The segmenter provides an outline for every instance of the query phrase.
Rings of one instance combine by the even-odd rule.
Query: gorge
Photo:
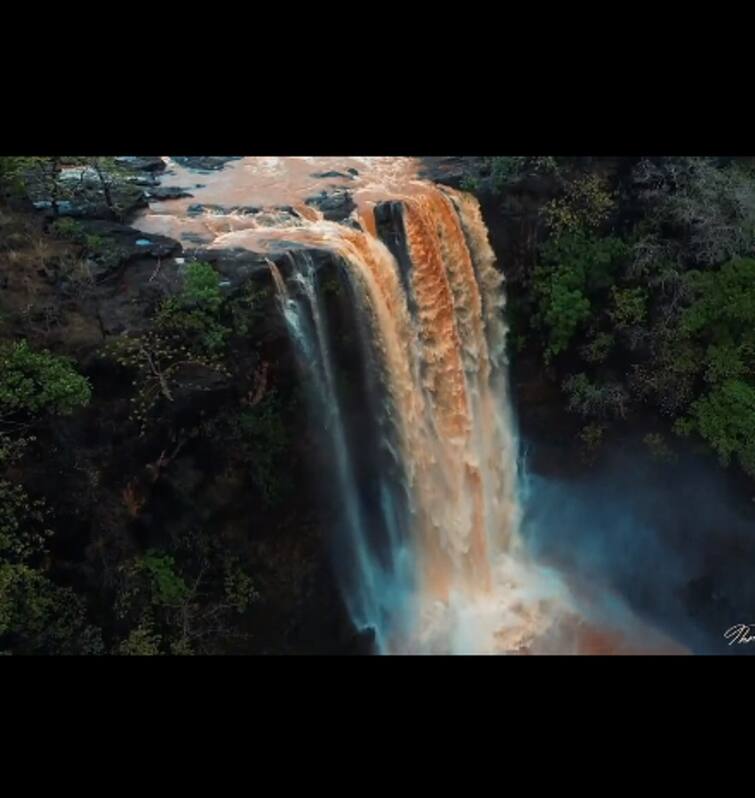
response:
[[[743,158],[200,156],[0,157],[0,654],[605,654],[750,653],[745,637],[724,634],[749,624],[755,562],[755,386],[755,164]]]

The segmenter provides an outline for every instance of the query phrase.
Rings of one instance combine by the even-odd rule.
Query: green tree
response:
[[[725,263],[720,269],[703,272],[690,272],[687,278],[695,298],[681,315],[679,325],[680,342],[693,341],[701,355],[697,368],[703,376],[706,387],[702,395],[692,401],[687,416],[678,422],[677,430],[683,434],[695,431],[717,452],[723,463],[728,464],[734,456],[746,472],[755,477],[755,260],[738,258]]]
[[[186,308],[194,307],[211,314],[216,314],[220,308],[223,300],[219,285],[221,277],[211,264],[201,261],[195,261],[187,265],[184,280],[184,285],[180,298],[181,305]]]
[[[91,396],[91,388],[88,380],[77,372],[71,360],[44,351],[36,352],[31,349],[26,341],[0,343],[0,419],[19,412],[35,414],[45,412],[56,414],[69,414],[75,409],[88,403]]]
[[[694,429],[704,438],[717,453],[723,465],[728,465],[732,457],[736,457],[739,463],[748,474],[755,477],[755,387],[740,380],[726,380],[692,404],[689,416],[677,425],[677,430],[684,434]]]
[[[150,549],[143,555],[121,565],[119,569],[120,581],[116,602],[117,615],[131,627],[125,638],[116,647],[116,652],[123,654],[177,654],[212,653],[222,649],[229,641],[242,635],[235,624],[258,597],[253,582],[241,567],[237,558],[227,552],[222,544],[198,530],[193,530],[169,551]]]
[[[547,337],[545,356],[547,360],[567,349],[580,327],[591,317],[593,310],[591,299],[598,297],[611,285],[628,250],[627,244],[615,237],[598,238],[580,229],[562,235],[547,242],[541,249],[541,264],[536,267],[533,276],[533,287],[537,305],[535,322],[545,330]]]
[[[618,328],[626,328],[642,324],[646,318],[647,296],[645,289],[641,287],[627,288],[621,288],[615,286],[611,288],[612,305],[607,313]]]
[[[101,654],[103,649],[100,631],[87,622],[84,602],[69,588],[58,587],[41,572],[26,565],[0,562],[0,652],[15,654]]]
[[[564,182],[564,194],[552,200],[543,207],[542,213],[548,227],[555,237],[584,230],[597,231],[608,219],[615,206],[615,197],[608,189],[603,179],[592,173],[586,173]]]
[[[151,582],[153,594],[156,602],[168,606],[180,604],[190,593],[185,582],[175,571],[175,559],[170,555],[161,553],[155,550],[149,550],[143,558],[142,565],[148,574]]]
[[[610,418],[625,418],[627,411],[629,398],[625,389],[620,383],[614,382],[599,383],[591,381],[584,372],[565,379],[563,387],[568,396],[569,409],[583,416],[603,419]]]
[[[152,327],[138,337],[125,335],[111,342],[104,352],[121,365],[134,371],[137,394],[131,400],[133,407],[131,418],[141,426],[141,434],[145,435],[151,412],[161,399],[172,403],[175,383],[182,369],[188,366],[201,366],[226,375],[230,374],[224,363],[231,329],[222,322],[220,313],[223,299],[219,284],[221,278],[209,263],[195,262],[188,265],[183,286],[180,293],[163,301],[158,310]]]
[[[161,654],[160,646],[162,641],[160,635],[155,632],[150,619],[146,619],[140,625],[130,631],[126,639],[121,642],[117,648],[117,653],[123,656],[155,656]]]

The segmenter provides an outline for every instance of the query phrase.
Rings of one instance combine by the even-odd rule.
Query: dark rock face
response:
[[[244,249],[205,249],[199,248],[192,251],[192,258],[201,261],[209,263],[221,274],[224,279],[220,286],[232,291],[241,287],[250,280],[261,280],[265,283],[269,278],[269,266],[267,262],[267,256]]]
[[[221,169],[230,161],[238,160],[243,156],[171,156],[174,161],[187,168],[198,171],[213,171]]]
[[[85,233],[109,239],[118,255],[117,261],[121,264],[139,258],[149,257],[156,258],[166,258],[180,254],[182,248],[179,242],[163,236],[155,235],[147,235],[127,225],[103,220],[88,220],[81,223]]]
[[[416,307],[412,299],[413,293],[410,285],[412,264],[407,245],[403,219],[403,208],[401,203],[396,201],[380,202],[375,208],[374,215],[378,236],[388,248],[396,259],[399,266],[400,272],[406,295],[409,299],[409,308],[412,313],[416,312]]]
[[[165,296],[177,293],[180,289],[182,283],[178,265],[174,259],[161,260],[151,257],[142,257],[130,261],[125,268],[113,270],[102,269],[103,276],[99,283],[96,299],[96,312],[102,333],[108,336],[119,335],[126,332],[139,334],[149,328],[151,323],[147,309],[156,307]]]
[[[338,189],[328,192],[324,191],[319,195],[307,199],[306,204],[318,208],[323,214],[326,220],[340,222],[346,219],[356,207],[350,193],[346,191]]]
[[[422,158],[423,166],[419,176],[429,180],[456,188],[460,188],[464,178],[470,174],[470,170],[481,164],[482,159],[478,157],[452,156],[434,156]]]

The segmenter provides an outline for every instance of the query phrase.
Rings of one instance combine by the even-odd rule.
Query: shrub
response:
[[[690,414],[687,419],[677,424],[677,431],[683,434],[696,430],[718,454],[722,464],[728,465],[734,455],[747,473],[755,478],[755,387],[739,380],[727,380],[703,397],[692,403]]]
[[[49,580],[44,574],[25,565],[0,562],[0,652],[19,654],[100,654],[103,650],[100,630],[88,623],[84,602],[69,588],[61,588]]]
[[[615,341],[614,336],[609,333],[600,332],[593,337],[588,343],[581,348],[580,353],[582,357],[586,362],[596,364],[604,362],[610,353],[614,345]]]
[[[580,229],[551,240],[541,250],[542,263],[534,270],[533,290],[538,303],[535,322],[545,329],[548,341],[545,351],[546,360],[567,349],[578,329],[590,317],[592,310],[590,297],[597,295],[612,285],[615,274],[628,251],[628,246],[616,237],[596,238],[588,232]]]
[[[91,388],[87,379],[76,371],[70,360],[45,352],[33,352],[25,340],[14,343],[0,343],[0,417],[22,412],[34,414],[44,412],[55,414],[69,414],[78,407],[88,404],[91,397]]]
[[[219,286],[220,276],[211,265],[205,262],[198,261],[188,264],[186,271],[183,291],[180,296],[180,304],[185,308],[195,307],[211,314],[217,313],[223,301]]]
[[[565,196],[551,200],[542,210],[546,223],[555,237],[568,233],[572,233],[580,229],[595,230],[607,221],[614,206],[615,199],[601,179],[596,174],[588,174],[566,183]]]
[[[155,601],[159,604],[174,606],[179,604],[188,596],[189,591],[184,580],[175,572],[175,560],[171,555],[161,554],[155,550],[149,550],[143,558],[142,565],[149,576]]]
[[[613,417],[622,418],[626,416],[628,401],[627,393],[620,383],[592,383],[584,373],[570,376],[566,379],[563,386],[568,396],[568,409],[585,417],[606,418]]]
[[[612,306],[608,313],[615,325],[620,328],[630,327],[640,325],[645,321],[646,313],[647,296],[645,290],[641,287],[621,289],[615,286],[611,290]]]
[[[65,217],[55,220],[51,226],[51,231],[56,235],[62,238],[72,240],[77,240],[82,236],[83,229],[80,223],[73,219]]]

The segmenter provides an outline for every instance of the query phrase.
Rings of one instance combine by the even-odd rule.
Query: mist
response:
[[[592,613],[611,617],[627,609],[694,653],[755,654],[754,646],[732,645],[723,635],[732,625],[752,622],[755,603],[755,585],[747,568],[755,550],[755,504],[748,506],[734,491],[723,470],[709,459],[688,457],[676,464],[657,464],[639,450],[628,446],[607,456],[591,475],[566,479],[527,474],[524,483],[522,535],[535,558],[595,587],[590,600]]]

